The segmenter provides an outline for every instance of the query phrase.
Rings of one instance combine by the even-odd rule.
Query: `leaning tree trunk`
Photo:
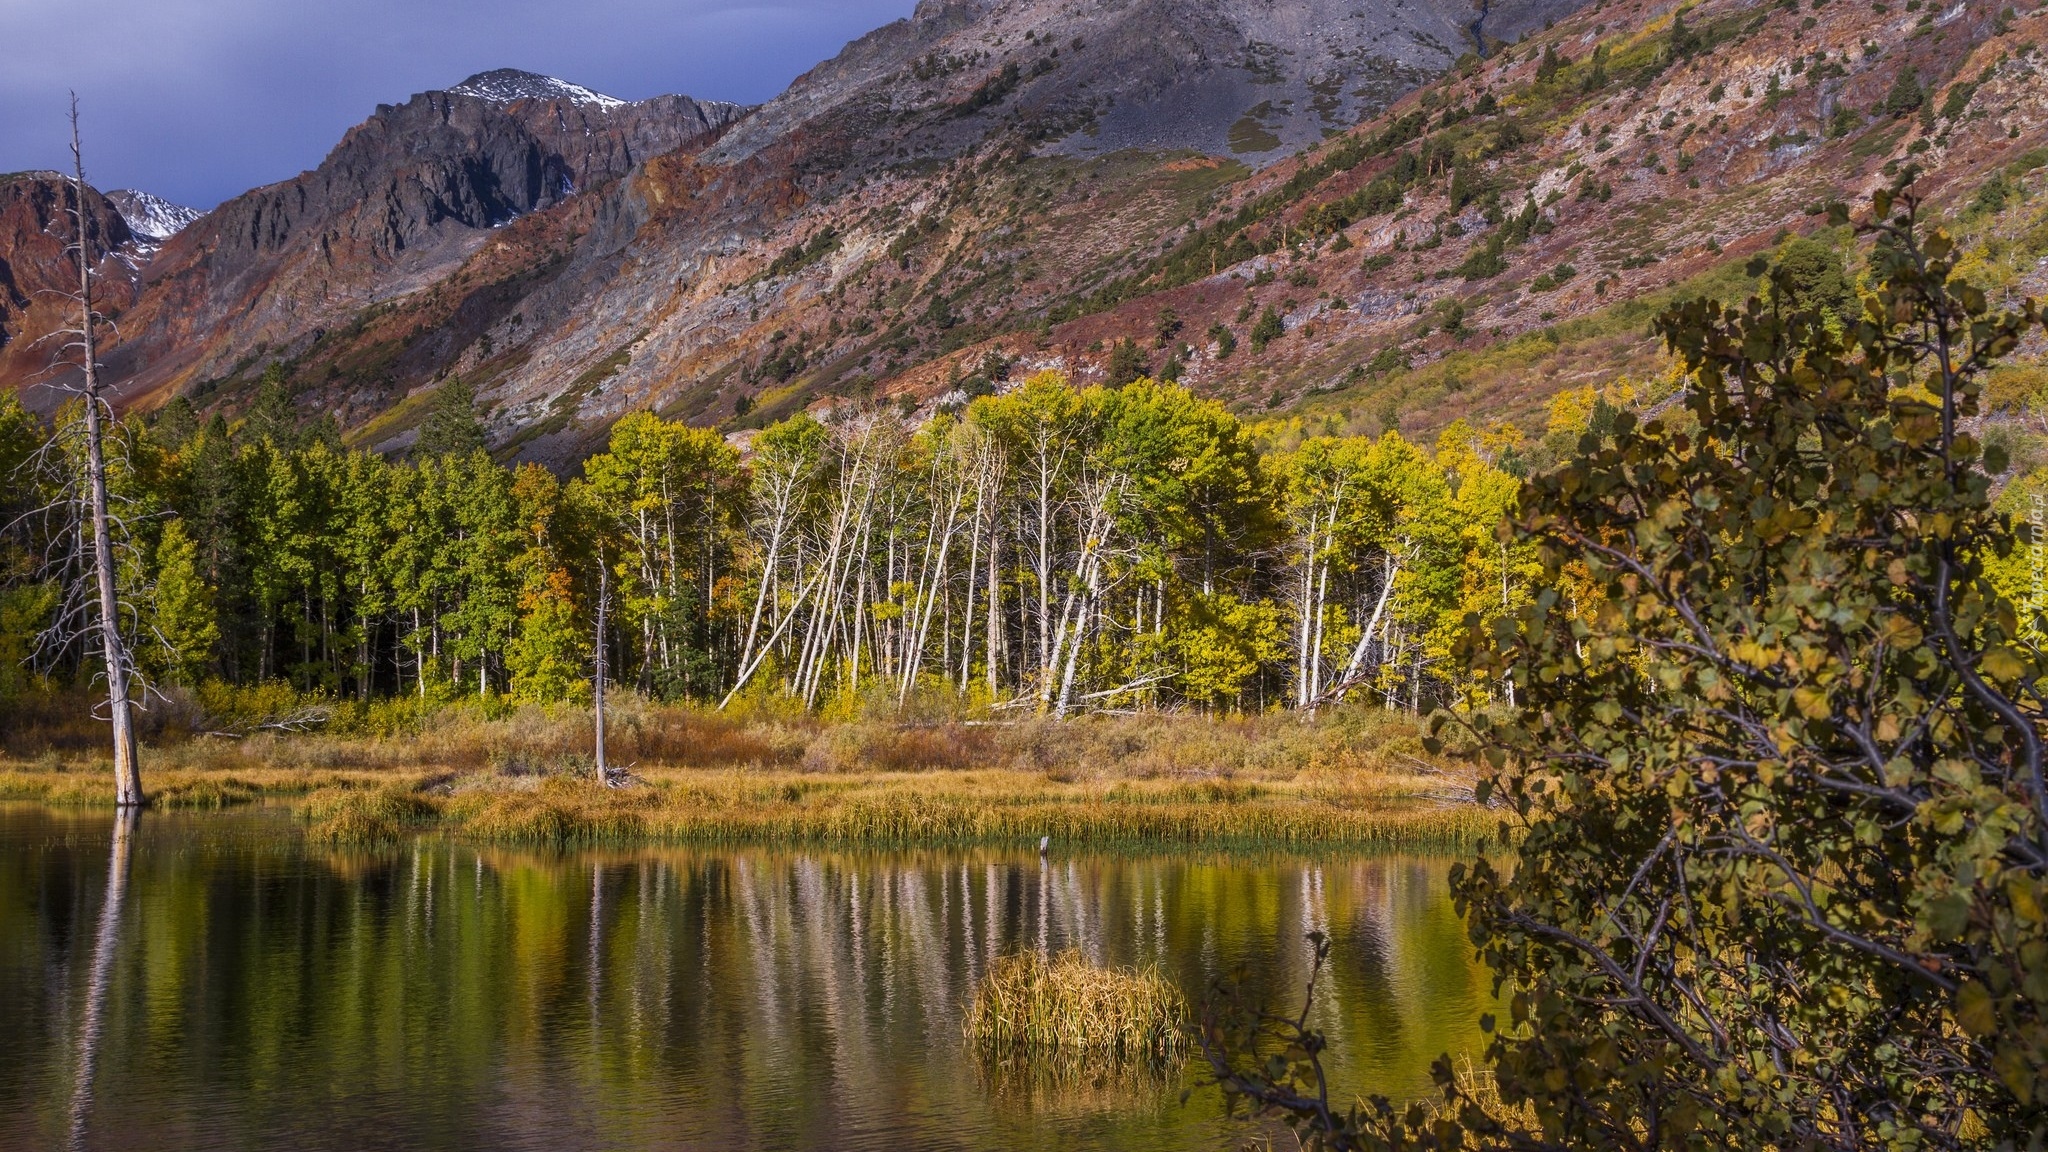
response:
[[[83,362],[88,496],[93,563],[99,610],[99,626],[106,669],[118,807],[135,808],[143,803],[130,696],[129,659],[119,627],[114,558],[109,520],[102,411],[103,398],[98,374],[92,264],[86,210],[86,186],[75,95],[71,110],[72,148],[74,159],[74,196],[81,317],[79,336]]]

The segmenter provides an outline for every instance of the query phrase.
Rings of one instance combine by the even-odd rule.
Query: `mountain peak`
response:
[[[488,71],[472,76],[450,90],[452,94],[464,95],[500,104],[508,104],[519,100],[562,101],[584,105],[593,105],[606,110],[625,106],[628,102],[552,77],[508,68]]]
[[[159,244],[181,231],[204,214],[199,210],[173,203],[150,193],[128,189],[107,192],[107,197],[135,235],[146,243]]]

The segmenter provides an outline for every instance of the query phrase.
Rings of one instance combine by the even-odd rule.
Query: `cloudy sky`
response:
[[[290,177],[317,164],[348,127],[368,117],[378,103],[400,103],[415,92],[449,87],[484,69],[509,66],[558,76],[622,98],[636,99],[669,92],[749,103],[764,101],[852,38],[911,12],[915,0],[147,0],[100,0],[83,7],[43,0],[0,0],[0,171],[68,166],[64,121],[67,89],[80,94],[90,182],[101,188],[136,187],[203,209],[254,186]],[[88,20],[83,51],[74,50],[72,19]]]

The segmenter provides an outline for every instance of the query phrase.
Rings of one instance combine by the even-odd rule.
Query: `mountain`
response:
[[[203,215],[199,210],[172,203],[147,192],[124,189],[106,193],[107,198],[121,216],[136,239],[148,244],[159,245],[193,223]]]
[[[736,106],[669,95],[641,102],[616,101],[550,78],[500,71],[476,76],[446,91],[419,94],[403,105],[383,107],[349,133],[316,170],[233,199],[168,237],[143,265],[141,290],[106,358],[110,373],[131,401],[217,375],[261,349],[289,346],[328,323],[349,320],[365,308],[440,281],[508,223],[573,199],[582,189],[605,186],[644,160],[710,138],[742,112]]]
[[[723,132],[654,157],[606,188],[583,180],[574,194],[501,214],[470,212],[452,250],[421,239],[382,247],[329,245],[311,267],[220,252],[199,237],[237,240],[277,214],[270,189],[233,201],[169,245],[148,271],[146,292],[111,362],[138,403],[178,390],[207,403],[234,402],[268,361],[287,362],[307,410],[331,413],[367,443],[400,447],[435,381],[460,372],[485,396],[499,446],[553,461],[573,458],[623,410],[650,405],[698,420],[788,410],[827,389],[869,389],[892,372],[1070,288],[1073,269],[1050,259],[1046,284],[982,306],[976,324],[940,323],[932,334],[861,312],[883,294],[921,289],[881,280],[882,265],[923,266],[937,207],[962,198],[969,214],[996,209],[972,190],[979,173],[999,171],[1005,186],[1036,179],[1055,212],[1013,231],[1011,243],[1056,248],[1068,213],[1083,213],[1113,248],[1240,174],[1350,123],[1473,51],[1484,33],[1516,34],[1567,8],[1556,0],[1495,4],[1478,22],[1463,0],[1384,6],[1359,0],[1240,0],[1204,5],[1165,0],[955,2],[922,4],[914,15],[865,37]],[[424,99],[470,99],[512,111],[538,103],[616,117],[630,108],[559,80],[496,72]],[[309,179],[318,184],[363,135],[422,131],[383,109]],[[816,272],[862,271],[860,292],[813,293]],[[451,156],[478,143],[406,140],[405,153]],[[1140,220],[1072,195],[1085,191],[1133,205]],[[205,281],[215,300],[194,296],[186,283],[211,260]],[[478,224],[499,225],[489,245],[473,243]]]
[[[1934,208],[1963,212],[1970,235],[1996,242],[1992,286],[2006,295],[2040,288],[2048,250],[2036,149],[2048,140],[2040,44],[2048,15],[1987,5],[1702,2],[1490,3],[1336,0],[925,0],[913,16],[863,37],[758,110],[664,99],[628,105],[557,79],[493,72],[373,115],[314,172],[234,200],[172,238],[148,263],[109,364],[132,405],[179,396],[237,411],[267,366],[283,370],[307,415],[332,414],[357,444],[402,449],[440,382],[457,374],[477,391],[499,453],[566,465],[636,408],[729,428],[756,426],[802,407],[878,395],[929,408],[991,385],[983,369],[1055,368],[1101,380],[1113,351],[1247,409],[1424,435],[1462,416],[1541,429],[1556,392],[1658,367],[1643,321],[1676,292],[1742,293],[1746,259],[1807,235],[1838,261],[1852,244],[1817,212],[1829,199],[1857,200],[1914,164]]]
[[[67,177],[53,171],[0,175],[0,379],[20,388],[49,379],[47,368],[63,342],[52,334],[76,324],[77,263],[72,245],[75,232],[70,210],[77,202]],[[123,257],[133,249],[134,236],[114,202],[88,187],[84,213],[95,266],[102,276],[102,305],[116,310],[132,300],[134,267]]]
[[[802,134],[814,168],[827,159],[849,175],[872,171],[902,159],[954,156],[981,143],[993,122],[1017,127],[1052,154],[1099,155],[1123,149],[1188,149],[1262,162],[1279,158],[1354,123],[1486,43],[1514,38],[1575,6],[1571,0],[1522,0],[1476,9],[1467,1],[1380,4],[1343,0],[922,0],[913,17],[878,30],[795,82],[786,93],[749,118],[707,155],[713,162],[741,159]]]

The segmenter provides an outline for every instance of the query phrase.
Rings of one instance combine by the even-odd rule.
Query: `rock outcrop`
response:
[[[71,210],[77,201],[70,180],[57,172],[34,172],[0,176],[0,380],[20,387],[61,377],[62,341],[52,335],[76,323],[78,275],[74,245],[77,227]],[[92,257],[103,278],[100,309],[117,313],[133,300],[134,267],[122,257],[135,239],[127,223],[109,198],[88,187],[84,215]]]

